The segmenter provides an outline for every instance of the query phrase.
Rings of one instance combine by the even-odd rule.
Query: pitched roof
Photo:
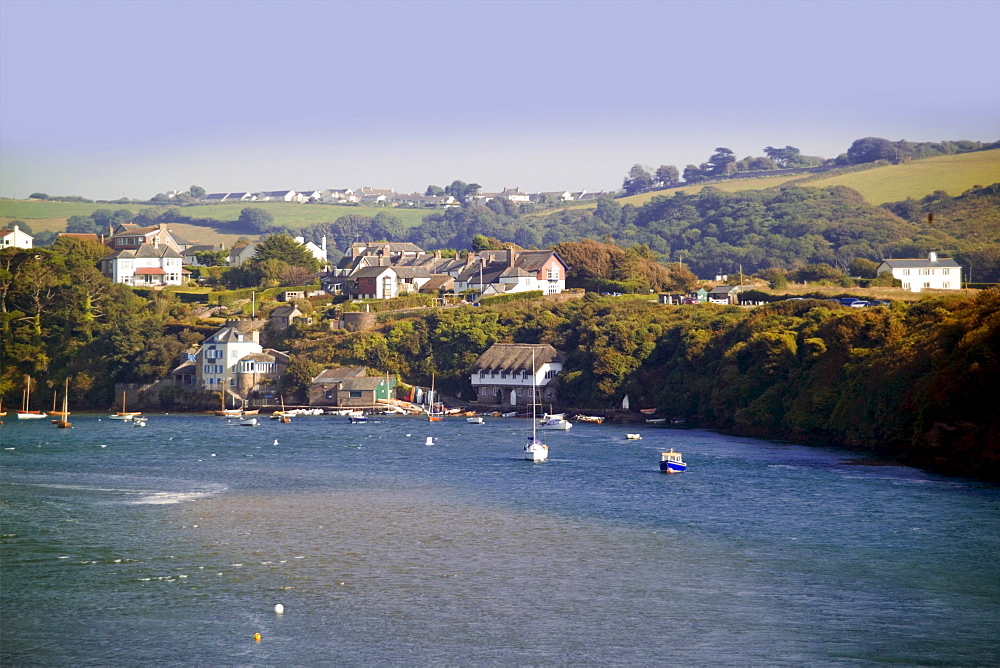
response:
[[[372,391],[376,390],[379,385],[384,380],[377,377],[347,377],[341,382],[340,391]]]
[[[534,372],[541,368],[543,364],[550,362],[565,362],[564,356],[548,344],[503,344],[499,343],[492,346],[480,356],[471,368],[472,372],[495,369],[513,371],[528,369]],[[533,369],[531,363],[533,350],[535,365]]]
[[[951,258],[938,258],[935,262],[923,257],[923,259],[889,259],[883,260],[883,264],[887,265],[891,268],[928,268],[932,267],[953,268],[959,268],[960,266],[956,261]]]
[[[339,383],[347,378],[356,377],[366,377],[367,371],[365,367],[337,367],[333,368],[325,369],[321,372],[313,379],[312,383]]]
[[[293,305],[289,306],[281,306],[277,307],[270,312],[270,317],[288,317],[297,313],[302,316],[302,313],[296,306]]]

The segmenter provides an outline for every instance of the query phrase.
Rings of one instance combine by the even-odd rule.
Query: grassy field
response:
[[[384,211],[398,217],[406,228],[418,225],[423,218],[437,210],[376,207],[358,207],[316,204],[303,204],[276,202],[202,205],[178,207],[184,215],[194,218],[204,218],[223,221],[238,219],[241,209],[250,206],[268,211],[274,216],[275,223],[296,229],[324,222],[332,222],[344,215],[372,216]],[[63,231],[68,217],[75,215],[89,215],[98,208],[116,210],[124,208],[134,212],[149,208],[158,209],[171,208],[134,204],[81,203],[11,200],[0,200],[0,224],[5,226],[12,220],[24,220],[35,232],[48,231]],[[196,228],[210,232],[208,228]],[[219,235],[226,237],[234,235]]]
[[[928,158],[897,165],[891,165],[870,170],[841,175],[809,182],[808,187],[847,186],[859,191],[873,204],[898,201],[911,197],[919,199],[940,189],[955,197],[976,185],[987,186],[1000,181],[1000,149],[994,150]]]
[[[874,204],[904,200],[908,197],[920,198],[937,190],[942,190],[955,197],[976,185],[987,186],[1000,181],[1000,149],[993,150],[929,158],[898,165],[892,165],[805,182],[803,186],[820,188],[838,185],[848,186],[862,193],[868,201]],[[671,196],[678,191],[695,194],[708,185],[729,192],[766,189],[802,178],[802,174],[772,177],[744,179],[698,184],[636,195],[620,199],[620,203],[630,203],[640,206],[656,196]]]
[[[630,203],[636,206],[641,206],[653,198],[659,196],[672,197],[676,192],[681,191],[691,195],[698,194],[704,187],[711,186],[727,192],[734,192],[746,190],[760,190],[775,187],[790,181],[801,178],[802,174],[768,177],[737,179],[725,181],[695,184],[635,195],[618,200],[621,204]]]

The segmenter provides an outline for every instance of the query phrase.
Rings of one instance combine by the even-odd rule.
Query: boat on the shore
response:
[[[639,412],[645,415],[653,415],[655,414],[657,409],[655,408],[644,408],[639,410]]]
[[[667,420],[664,418],[654,418],[650,419],[646,419],[645,421],[647,424],[656,425],[665,424]]]
[[[669,452],[661,452],[660,471],[667,473],[677,473],[685,471],[687,467],[686,463],[683,461],[681,453],[675,451],[671,448]]]

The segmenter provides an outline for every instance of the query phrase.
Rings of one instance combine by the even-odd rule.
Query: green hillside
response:
[[[816,180],[805,184],[811,187],[848,186],[862,193],[870,203],[877,204],[904,200],[908,197],[919,199],[938,190],[945,191],[954,198],[976,185],[985,186],[1000,182],[1000,149],[929,158]]]
[[[1000,181],[1000,149],[920,159],[898,165],[888,165],[845,174],[807,180],[801,185],[820,188],[842,184],[858,191],[871,203],[877,205],[887,202],[900,201],[910,197],[918,199],[941,189],[952,196],[957,196],[975,186],[987,186]],[[708,185],[727,192],[766,189],[802,179],[802,175],[785,175],[772,177],[739,179],[708,182],[640,194],[624,198],[620,202],[641,206],[656,196],[671,196],[679,190],[694,195]]]
[[[164,210],[168,208],[177,208],[187,217],[224,221],[238,219],[241,210],[248,206],[265,210],[273,214],[275,224],[295,229],[325,222],[332,222],[345,215],[372,217],[381,212],[387,212],[399,218],[406,229],[416,225],[433,210],[329,205],[325,204],[305,204],[274,202],[195,205],[179,207],[155,206],[133,203],[91,203],[7,200],[0,200],[0,224],[5,225],[12,220],[22,220],[28,223],[34,232],[51,231],[64,231],[69,216],[80,215],[87,216],[99,209],[117,210],[124,208],[136,213],[144,209]]]

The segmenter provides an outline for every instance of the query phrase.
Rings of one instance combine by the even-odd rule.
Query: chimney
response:
[[[439,250],[435,250],[434,254],[434,258],[437,259],[441,259],[441,251]]]
[[[508,268],[512,268],[515,260],[515,253],[513,248],[507,248],[507,264]]]
[[[466,256],[466,260],[465,265],[467,267],[471,266],[475,257],[473,251],[469,251]]]
[[[933,263],[934,263],[938,262],[936,252],[929,252],[928,256],[928,260]]]

